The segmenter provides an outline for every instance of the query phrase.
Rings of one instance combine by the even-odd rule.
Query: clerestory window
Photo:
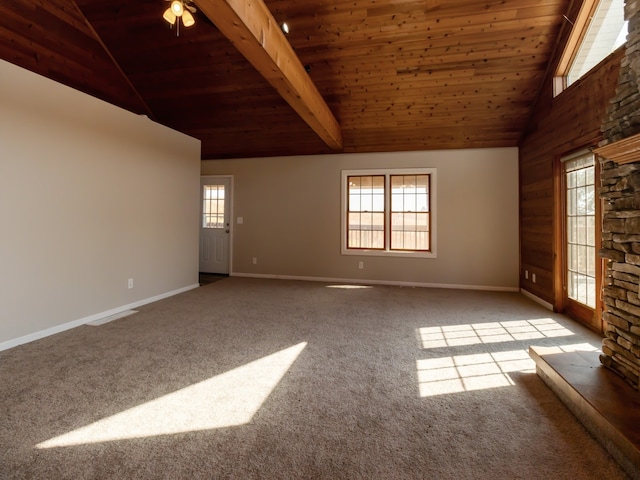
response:
[[[585,0],[576,19],[564,18],[573,26],[554,78],[554,96],[558,94],[582,77],[611,53],[625,43],[627,34],[627,23],[624,19],[624,0]]]

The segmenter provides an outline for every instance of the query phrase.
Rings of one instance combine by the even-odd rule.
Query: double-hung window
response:
[[[342,254],[352,254],[435,257],[435,169],[431,168],[409,169],[354,170],[342,171]]]

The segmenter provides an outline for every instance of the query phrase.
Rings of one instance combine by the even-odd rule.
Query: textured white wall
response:
[[[194,139],[5,62],[0,62],[0,349],[72,326],[92,317],[197,285],[198,279],[198,234],[200,142]],[[134,278],[134,289],[127,289],[127,278]]]
[[[519,245],[518,228],[518,148],[497,148],[436,151],[330,155],[206,161],[202,163],[202,174],[229,174],[234,176],[234,228],[233,273],[238,274],[377,281],[381,282],[516,290],[518,286]],[[437,258],[407,258],[341,255],[341,170],[379,168],[408,168],[433,167],[437,169]],[[243,225],[235,224],[236,217],[243,217]],[[358,261],[364,261],[364,269],[358,270]],[[252,257],[258,257],[258,264],[252,264]]]

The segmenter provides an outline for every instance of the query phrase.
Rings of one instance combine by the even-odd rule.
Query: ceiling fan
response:
[[[170,6],[165,11],[163,15],[164,20],[168,22],[172,27],[175,23],[177,28],[176,33],[179,36],[180,19],[182,19],[183,26],[188,28],[195,24],[195,19],[193,15],[197,10],[193,4],[192,0],[166,0],[171,2]]]

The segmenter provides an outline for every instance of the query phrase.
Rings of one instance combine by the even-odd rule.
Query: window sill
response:
[[[365,249],[359,250],[344,249],[343,247],[341,254],[348,256],[366,256],[375,257],[418,258],[437,258],[437,254],[433,251],[428,252],[396,251],[369,250]]]

